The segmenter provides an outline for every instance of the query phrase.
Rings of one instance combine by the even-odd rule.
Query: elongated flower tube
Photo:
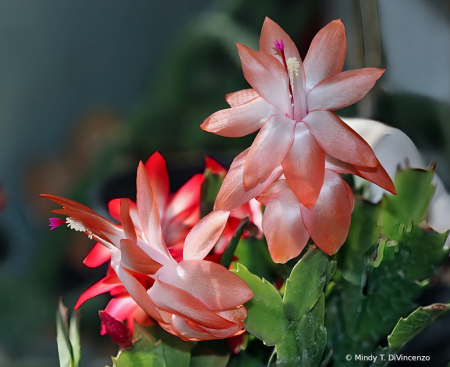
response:
[[[127,292],[146,313],[160,324],[165,330],[186,340],[204,340],[226,338],[243,333],[243,325],[247,312],[243,304],[253,297],[253,293],[245,282],[222,266],[218,264],[200,259],[183,260],[178,263],[172,257],[165,244],[160,223],[160,213],[156,195],[142,161],[138,167],[137,182],[137,210],[142,233],[137,233],[130,215],[130,200],[122,199],[120,209],[122,228],[110,222],[85,206],[66,199],[50,195],[42,195],[65,207],[54,212],[68,216],[67,222],[75,229],[84,232],[111,250],[111,265]],[[215,242],[220,236],[224,226],[218,226],[214,228],[204,227],[201,220],[191,231],[188,236],[190,240],[208,243]],[[148,290],[139,279],[137,274],[147,276],[155,281]],[[228,217],[229,212],[218,212],[219,216]]]
[[[228,137],[240,137],[260,130],[248,153],[244,163],[243,184],[249,191],[268,182],[281,165],[288,184],[294,194],[304,207],[313,209],[319,197],[325,178],[326,155],[351,165],[359,170],[365,171],[385,189],[395,193],[392,181],[376,177],[383,174],[384,170],[369,145],[354,131],[332,112],[355,103],[366,95],[383,73],[384,69],[368,68],[342,72],[346,51],[345,28],[340,20],[335,20],[320,30],[313,40],[303,64],[295,45],[288,35],[273,21],[266,17],[261,33],[259,52],[237,44],[245,78],[253,88],[226,95],[226,99],[232,108],[216,112],[207,118],[201,126],[204,130]]]

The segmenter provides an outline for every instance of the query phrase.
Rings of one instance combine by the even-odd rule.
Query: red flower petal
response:
[[[89,253],[83,261],[83,264],[91,268],[95,268],[103,264],[111,259],[111,250],[106,247],[100,243],[96,243],[96,244]]]
[[[145,163],[145,168],[147,172],[153,188],[161,212],[164,212],[167,202],[169,198],[169,179],[166,162],[162,155],[158,152],[155,152]]]

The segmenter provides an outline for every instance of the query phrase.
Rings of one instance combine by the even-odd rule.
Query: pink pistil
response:
[[[66,221],[59,218],[53,217],[51,218],[49,218],[49,226],[51,227],[50,230],[52,230],[60,226],[61,225],[66,224]]]
[[[281,38],[279,43],[279,41],[275,39],[275,41],[273,43],[276,49],[277,49],[281,51],[285,50],[284,49],[284,43],[282,39]]]

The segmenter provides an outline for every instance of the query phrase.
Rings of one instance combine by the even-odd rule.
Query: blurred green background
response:
[[[161,151],[168,161],[173,191],[195,172],[201,171],[205,153],[228,165],[234,156],[249,146],[254,136],[235,139],[224,138],[202,131],[199,126],[211,113],[226,107],[225,94],[247,87],[234,43],[239,42],[257,50],[259,34],[265,16],[269,16],[290,34],[304,57],[316,32],[334,18],[342,18],[347,30],[348,49],[345,68],[382,67],[388,69],[374,89],[359,103],[339,112],[343,115],[373,118],[404,130],[419,147],[428,160],[437,162],[437,171],[448,187],[450,182],[450,3],[444,0],[181,0],[158,2],[152,0],[120,1],[81,0],[66,2],[51,0],[11,2],[4,0],[0,2],[0,281],[0,366],[58,366],[54,320],[58,297],[63,295],[65,304],[72,308],[81,292],[104,275],[106,268],[88,269],[81,264],[93,243],[84,236],[61,228],[50,233],[46,223],[53,205],[39,197],[38,193],[51,193],[77,200],[106,215],[105,203],[111,197],[133,191],[133,176],[139,160],[144,160],[156,150]],[[102,296],[88,302],[81,308],[84,366],[104,366],[117,349],[107,337],[100,337],[97,311],[105,307],[109,297]]]

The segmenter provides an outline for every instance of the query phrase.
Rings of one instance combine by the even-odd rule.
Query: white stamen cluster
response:
[[[293,94],[294,88],[294,75],[298,77],[299,74],[298,74],[300,66],[299,61],[295,58],[297,57],[292,57],[294,58],[289,58],[286,63],[288,70],[290,82],[292,92]]]
[[[71,229],[81,232],[88,232],[88,238],[91,239],[92,239],[92,233],[84,226],[82,222],[74,218],[68,217],[66,218],[67,226]]]

